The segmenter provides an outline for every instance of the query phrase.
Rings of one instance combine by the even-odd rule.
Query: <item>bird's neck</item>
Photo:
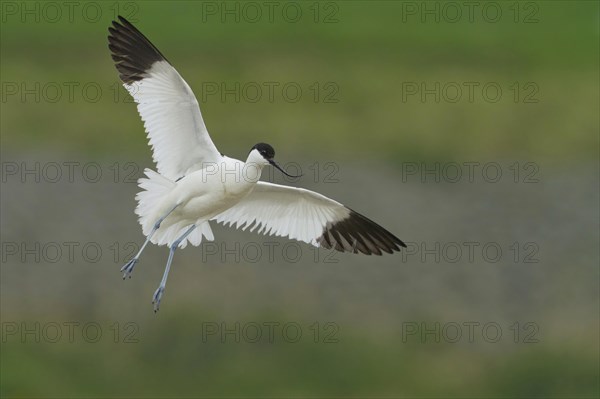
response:
[[[246,161],[242,167],[241,176],[246,182],[251,183],[255,183],[259,181],[262,173],[262,171],[265,165],[261,163],[254,162],[250,162]]]

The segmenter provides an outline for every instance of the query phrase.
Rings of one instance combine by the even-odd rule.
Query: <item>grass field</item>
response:
[[[299,3],[305,17],[295,24],[275,15],[271,24],[267,15],[256,23],[243,23],[244,12],[239,11],[240,24],[233,17],[206,14],[201,2],[183,2],[167,8],[160,2],[140,3],[132,17],[180,71],[200,97],[207,124],[224,151],[247,150],[258,136],[276,142],[281,150],[313,151],[321,156],[352,157],[356,149],[387,160],[454,159],[501,157],[545,160],[593,158],[597,155],[598,55],[598,29],[597,6],[592,2],[578,2],[576,7],[552,1],[538,3],[533,17],[515,23],[514,11],[505,5],[498,23],[488,23],[479,13],[454,23],[435,23],[435,15],[422,24],[420,15],[407,15],[405,2],[349,2],[335,3],[334,15],[337,23],[314,23],[309,3]],[[34,23],[33,16],[9,15],[2,27],[2,69],[4,92],[2,127],[4,147],[50,147],[95,154],[147,154],[146,148],[138,133],[140,125],[131,105],[123,106],[127,94],[121,89],[106,46],[106,31],[115,7],[104,6],[99,21],[91,24],[75,13],[71,23],[66,16],[55,23]],[[236,102],[235,94],[224,94],[227,89],[234,91],[239,83],[242,100]],[[421,85],[435,93],[422,98]],[[270,102],[268,81],[276,85]],[[296,83],[302,96],[296,101],[295,86],[284,85]],[[40,98],[25,92],[34,91],[38,83]]]

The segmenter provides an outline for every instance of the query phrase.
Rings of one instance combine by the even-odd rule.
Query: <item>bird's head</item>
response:
[[[248,162],[256,163],[262,166],[265,166],[269,164],[273,166],[279,170],[284,174],[289,177],[296,178],[302,175],[297,176],[291,175],[284,171],[274,160],[275,152],[272,146],[268,144],[264,143],[258,143],[252,147],[248,156]]]

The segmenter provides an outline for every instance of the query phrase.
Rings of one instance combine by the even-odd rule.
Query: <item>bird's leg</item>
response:
[[[136,255],[128,262],[121,268],[121,272],[124,272],[123,279],[127,277],[131,278],[131,274],[136,264],[139,260],[141,254],[147,245],[150,241],[155,232],[157,231],[161,224],[163,220],[171,214],[180,204],[177,204],[167,213],[158,220],[153,227],[153,228],[149,235],[147,236],[145,241],[140,249]]]
[[[175,251],[179,245],[196,227],[195,223],[182,235],[171,245],[169,254],[165,270],[160,284],[153,296],[154,311],[157,312],[158,311],[161,298],[164,292],[173,257]]]

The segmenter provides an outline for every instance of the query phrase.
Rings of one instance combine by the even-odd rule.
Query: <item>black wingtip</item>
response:
[[[405,243],[376,223],[364,216],[350,209],[350,213],[348,217],[337,222],[328,224],[317,241],[323,247],[327,249],[334,249],[341,252],[349,252],[356,253],[360,252],[367,255],[383,255],[382,251],[391,254],[395,251],[400,251],[400,247],[406,248]]]
[[[168,61],[156,47],[132,24],[120,14],[117,19],[112,21],[112,26],[109,26],[108,45],[113,60],[123,82],[129,84],[141,80],[147,76],[147,71],[151,68],[154,63],[161,61]]]

